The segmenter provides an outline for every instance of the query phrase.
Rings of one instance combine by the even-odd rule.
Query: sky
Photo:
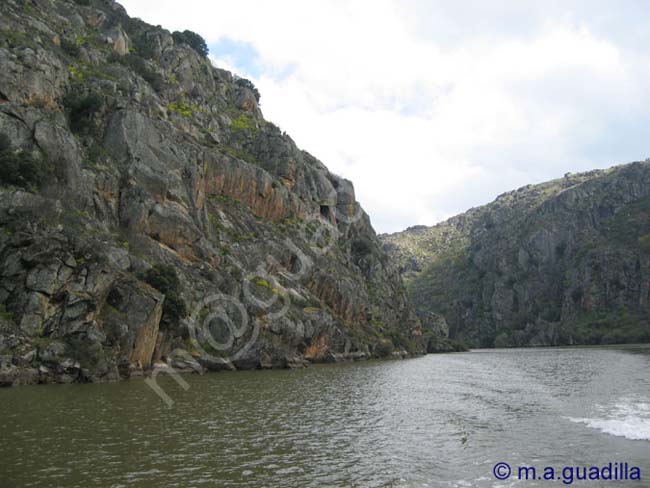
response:
[[[331,171],[353,181],[358,198],[378,232],[394,232],[416,224],[431,225],[476,206],[488,203],[503,192],[575,172],[646,159],[650,156],[650,6],[646,0],[509,0],[272,0],[121,0],[129,14],[171,30],[191,29],[206,38],[213,64],[252,80],[260,92],[263,115],[289,134],[298,145],[323,161]]]

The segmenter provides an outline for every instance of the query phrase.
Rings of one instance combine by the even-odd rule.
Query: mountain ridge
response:
[[[385,247],[405,275],[412,298],[424,323],[475,346],[586,344],[648,340],[648,261],[645,244],[650,232],[650,216],[648,209],[650,162],[646,161],[567,175],[561,178],[504,193],[488,204],[473,208],[432,227],[416,226],[399,233],[381,235]],[[608,258],[627,272],[619,277]],[[619,294],[611,291],[610,282],[623,287]],[[619,230],[616,236],[607,229],[612,226]]]

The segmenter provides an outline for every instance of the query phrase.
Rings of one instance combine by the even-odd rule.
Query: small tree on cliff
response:
[[[165,295],[165,300],[163,306],[163,316],[160,323],[168,327],[177,324],[181,319],[187,315],[187,310],[186,305],[180,294],[180,290],[181,286],[176,271],[172,266],[164,265],[155,265],[141,275],[141,279]]]
[[[182,32],[178,31],[173,32],[172,36],[174,40],[177,44],[185,44],[189,46],[198,53],[204,57],[207,57],[209,52],[206,42],[200,35],[194,32],[187,30]]]
[[[249,89],[253,94],[255,97],[259,105],[260,98],[260,94],[258,90],[254,84],[249,80],[245,78],[237,78],[236,80],[236,84],[241,87]]]

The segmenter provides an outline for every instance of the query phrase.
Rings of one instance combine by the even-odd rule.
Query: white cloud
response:
[[[193,29],[212,43],[224,37],[253,45],[263,68],[260,75],[252,78],[262,93],[262,106],[266,116],[292,135],[299,145],[321,159],[333,171],[354,180],[357,194],[379,231],[393,231],[415,224],[429,224],[474,205],[488,202],[499,193],[527,183],[559,176],[565,172],[612,164],[611,153],[620,154],[620,160],[640,158],[641,143],[616,130],[622,119],[636,124],[637,132],[648,134],[647,117],[640,108],[647,104],[650,77],[647,52],[631,51],[628,42],[620,41],[602,21],[605,7],[598,3],[593,18],[588,16],[582,2],[575,2],[571,10],[565,2],[551,2],[547,11],[497,1],[471,14],[449,8],[449,2],[388,1],[261,1],[215,2],[159,0],[128,0],[123,2],[131,14],[171,29]],[[247,70],[237,59],[223,56],[215,62],[226,69]],[[599,152],[592,148],[609,140],[618,150]]]

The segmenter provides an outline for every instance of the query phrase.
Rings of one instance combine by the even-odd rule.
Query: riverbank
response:
[[[330,353],[316,360],[297,355],[285,358],[281,361],[263,357],[259,362],[239,362],[217,357],[209,357],[194,358],[189,353],[179,354],[164,361],[154,362],[150,368],[144,368],[140,365],[129,363],[121,364],[110,373],[99,378],[94,376],[73,359],[68,359],[58,362],[47,362],[37,365],[8,363],[6,358],[0,358],[0,387],[47,384],[96,383],[110,383],[151,376],[154,372],[184,374],[204,374],[213,372],[280,369],[302,369],[314,364],[329,364],[372,360],[395,360],[421,356],[423,354],[414,354],[401,349],[380,356],[361,351],[342,353]],[[25,362],[31,360],[29,356],[22,358]]]

